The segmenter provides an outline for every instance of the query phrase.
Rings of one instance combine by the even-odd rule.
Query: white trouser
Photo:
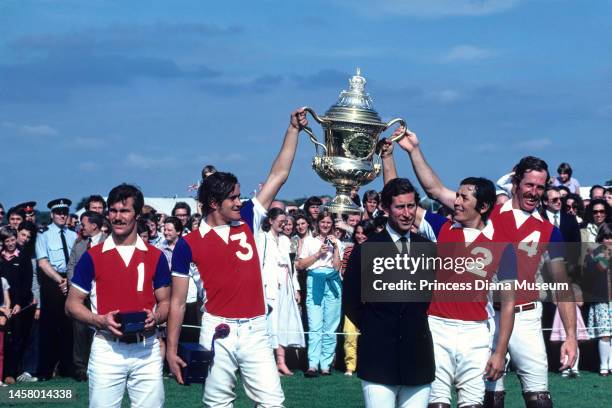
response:
[[[458,400],[458,407],[466,405],[478,405],[483,403],[485,390],[485,384],[483,376],[490,353],[490,333],[487,321],[466,321],[429,316],[429,325],[433,339],[436,369],[436,377],[433,383],[429,399],[429,403],[451,403],[451,392],[453,388],[457,388]]]
[[[430,384],[415,386],[389,385],[374,383],[362,380],[362,386],[366,408],[412,408],[427,407],[430,390]]]
[[[94,336],[88,365],[89,389],[89,408],[98,408],[121,407],[121,403],[127,383],[127,388],[132,408],[151,408],[164,407],[164,388],[162,376],[162,359],[159,339],[155,336],[151,336],[144,341],[130,344],[112,341],[102,337]]]
[[[510,339],[508,349],[512,363],[521,382],[523,392],[548,392],[548,362],[541,324],[542,306],[541,302],[536,302],[536,309],[515,313],[514,327]],[[487,391],[504,391],[503,377],[495,382],[487,381],[486,386]],[[499,313],[496,313],[495,318],[496,328],[499,328]],[[496,329],[493,346],[497,344],[498,329]]]
[[[203,401],[205,407],[232,407],[236,396],[234,391],[236,383],[236,374],[239,370],[247,397],[254,401],[257,407],[283,407],[284,396],[272,349],[269,343],[266,316],[261,316],[250,319],[227,319],[206,313],[202,317],[202,328],[200,336],[200,344],[209,350],[216,327],[223,322],[230,326],[230,334],[224,339],[215,340],[215,357],[204,386]]]

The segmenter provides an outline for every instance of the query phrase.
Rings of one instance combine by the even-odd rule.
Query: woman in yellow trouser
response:
[[[343,332],[352,334],[345,335],[344,345],[345,359],[345,364],[346,368],[345,375],[351,376],[356,369],[357,361],[357,336],[358,330],[345,314],[344,321]],[[375,227],[372,221],[368,220],[361,220],[355,227],[352,238],[354,245],[347,247],[344,252],[342,259],[341,273],[343,277],[347,266],[350,255],[355,245],[359,245],[366,241],[369,236],[375,231]]]

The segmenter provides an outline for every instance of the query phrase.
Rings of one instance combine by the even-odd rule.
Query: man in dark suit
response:
[[[424,246],[429,240],[410,232],[416,213],[419,196],[408,179],[396,178],[386,184],[381,195],[381,203],[389,218],[386,229],[370,237],[364,245],[356,247],[351,255],[345,276],[343,297],[345,313],[361,332],[358,340],[357,373],[361,379],[366,407],[427,407],[432,380],[435,376],[433,345],[426,312],[429,304],[429,294],[421,292],[422,297],[411,302],[392,296],[389,291],[380,294],[382,301],[369,302],[369,295],[362,302],[362,295],[371,290],[369,277],[374,274],[369,259],[375,254],[384,253],[389,258],[407,254],[411,257],[435,256],[433,246]],[[387,279],[392,276],[413,280],[431,279],[433,271],[424,269],[414,271],[400,270],[390,271],[386,270],[375,278]]]
[[[68,264],[67,275],[69,281],[71,281],[74,274],[74,270],[76,265],[84,253],[93,246],[103,242],[107,237],[101,230],[104,219],[102,215],[94,211],[86,211],[81,216],[81,239],[77,240],[74,245],[71,252]],[[75,368],[75,379],[78,381],[87,381],[87,369],[93,332],[87,325],[77,320],[73,320],[73,360]],[[89,300],[87,300],[87,306],[90,307]]]
[[[545,192],[542,198],[542,203],[543,207],[541,211],[542,216],[560,229],[562,235],[565,242],[570,244],[565,247],[566,253],[566,257],[568,264],[568,272],[573,281],[579,281],[579,269],[578,260],[580,253],[580,245],[581,239],[579,226],[575,216],[561,211],[562,205],[560,191],[560,187],[548,187]]]

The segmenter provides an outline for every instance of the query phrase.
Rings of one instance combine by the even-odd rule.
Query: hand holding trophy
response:
[[[312,108],[304,107],[304,111],[308,112],[323,127],[325,144],[319,142],[309,126],[303,129],[309,136],[315,147],[316,153],[312,165],[317,174],[323,179],[336,187],[336,196],[325,207],[328,211],[338,214],[360,214],[361,210],[350,198],[351,189],[368,183],[375,179],[381,171],[380,154],[377,149],[380,134],[398,122],[406,130],[406,124],[403,119],[395,118],[385,124],[374,109],[371,97],[365,90],[366,81],[357,67],[356,75],[349,79],[350,89],[342,91],[337,102],[321,118]],[[398,140],[405,136],[405,131],[393,133],[392,141]]]

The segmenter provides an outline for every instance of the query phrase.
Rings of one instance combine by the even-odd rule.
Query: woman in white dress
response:
[[[273,208],[268,212],[268,216],[263,225],[264,231],[259,234],[257,242],[258,252],[261,256],[262,270],[262,278],[267,306],[270,307],[268,318],[269,336],[271,347],[276,350],[277,366],[280,373],[284,375],[293,375],[285,363],[285,347],[305,347],[304,336],[298,303],[300,298],[299,287],[296,275],[291,273],[290,246],[290,240],[282,232],[286,219],[284,211],[278,208]]]

